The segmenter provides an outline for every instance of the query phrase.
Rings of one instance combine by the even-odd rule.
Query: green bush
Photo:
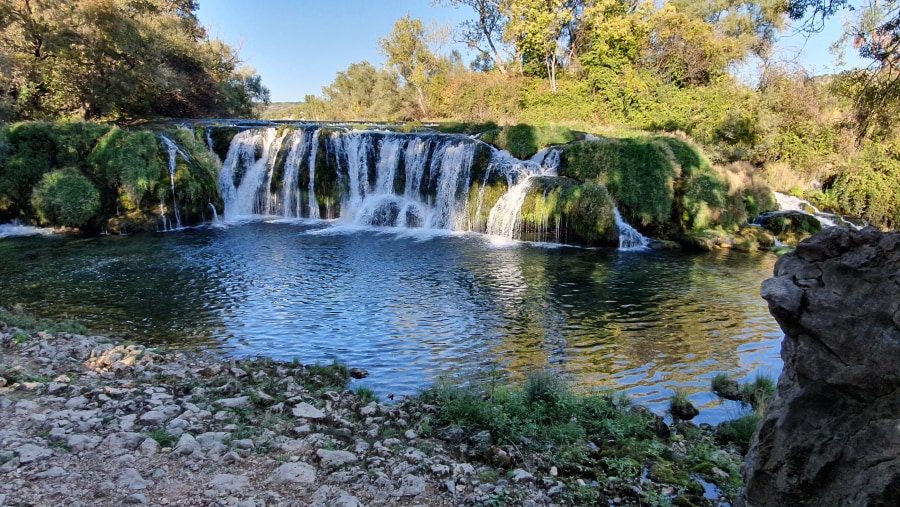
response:
[[[103,178],[107,185],[117,189],[119,202],[126,211],[137,209],[142,199],[152,193],[161,175],[163,169],[158,157],[158,141],[153,133],[149,131],[130,132],[114,127],[101,139],[88,158],[88,162],[98,177]]]
[[[55,226],[80,227],[95,219],[100,209],[100,194],[96,187],[84,176],[73,168],[53,171],[44,175],[32,193],[31,203],[38,215],[42,223]]]
[[[846,214],[863,218],[873,225],[883,228],[894,229],[900,226],[900,140],[889,143],[870,143],[865,146],[858,157],[850,162],[849,166],[837,176],[828,192],[841,211]]]

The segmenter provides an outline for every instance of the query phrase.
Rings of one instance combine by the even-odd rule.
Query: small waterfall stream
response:
[[[164,135],[160,135],[160,138],[167,148],[169,156],[168,167],[171,185],[173,210],[175,218],[175,228],[179,229],[183,227],[177,203],[177,197],[175,187],[176,166],[177,160],[176,158],[179,154],[185,161],[189,161],[189,156],[183,151],[170,139]],[[168,226],[164,212],[163,204],[161,202],[160,210],[164,223],[164,227],[167,231]]]
[[[631,251],[644,250],[649,248],[650,240],[641,234],[623,219],[618,209],[614,209],[615,222],[619,232],[619,250],[626,251]]]

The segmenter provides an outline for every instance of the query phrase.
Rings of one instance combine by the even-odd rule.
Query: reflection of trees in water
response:
[[[521,372],[550,365],[575,375],[584,387],[611,387],[618,383],[670,382],[681,384],[696,382],[698,377],[716,371],[740,371],[742,362],[736,349],[742,345],[762,341],[777,328],[757,294],[760,281],[770,273],[774,260],[771,256],[662,254],[602,253],[589,251],[543,252],[536,256],[529,248],[503,251],[487,269],[500,288],[510,288],[497,294],[497,302],[507,316],[501,340],[494,349],[509,370]]]

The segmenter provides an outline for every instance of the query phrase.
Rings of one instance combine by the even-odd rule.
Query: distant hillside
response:
[[[301,108],[304,102],[272,102],[263,109],[260,115],[260,119],[274,119],[272,120],[288,119],[297,120],[302,119],[302,115]]]

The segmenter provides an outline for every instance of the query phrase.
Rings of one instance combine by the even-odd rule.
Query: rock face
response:
[[[786,335],[782,347],[784,367],[773,403],[769,406],[744,463],[745,489],[736,504],[751,506],[800,505],[895,505],[900,495],[900,233],[882,233],[870,228],[858,231],[832,227],[798,245],[796,251],[777,261],[774,278],[764,281],[761,292]]]

